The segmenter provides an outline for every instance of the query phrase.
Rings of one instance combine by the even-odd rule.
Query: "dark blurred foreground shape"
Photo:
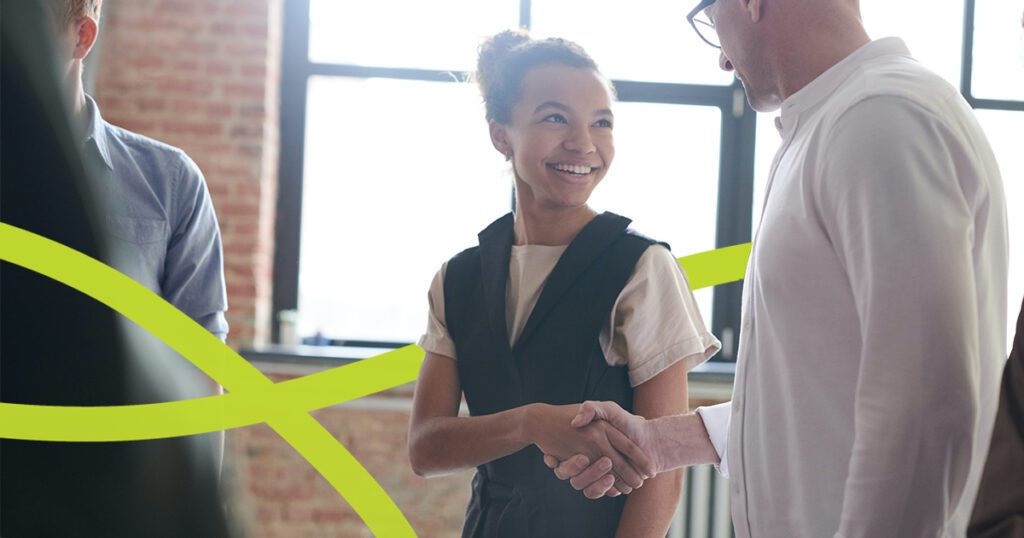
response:
[[[970,538],[1024,538],[1024,304],[1022,304],[1011,352],[1004,371],[998,409],[991,444],[968,533]]]
[[[56,443],[0,440],[0,535],[7,537],[34,536],[228,536],[209,436],[150,441],[114,443]],[[96,186],[110,180],[83,158],[61,94],[46,9],[39,0],[0,0],[0,215],[0,221],[44,236],[104,261],[111,258],[102,230],[104,210]],[[180,358],[161,349],[143,349],[124,338],[124,319],[107,307],[66,286],[4,262],[0,266],[0,401],[7,403],[90,406],[135,404],[179,399],[180,379],[171,383],[166,374]]]

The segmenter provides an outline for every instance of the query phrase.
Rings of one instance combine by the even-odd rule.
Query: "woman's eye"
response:
[[[605,128],[609,128],[609,129],[613,128],[613,122],[607,119],[602,119],[597,121],[594,125],[598,127]]]
[[[542,121],[546,122],[559,123],[564,123],[562,124],[568,123],[567,119],[563,115],[559,114],[552,114],[545,117]]]

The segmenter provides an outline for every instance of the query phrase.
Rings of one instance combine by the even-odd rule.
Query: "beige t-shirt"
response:
[[[599,335],[600,344],[609,365],[627,367],[631,386],[637,387],[680,360],[685,360],[687,371],[704,362],[720,349],[720,342],[707,330],[682,269],[669,250],[659,245],[652,245],[641,255],[632,274],[615,302],[609,319]],[[509,276],[506,291],[506,316],[510,345],[514,344],[522,331],[542,291],[548,277],[567,246],[524,245],[512,247]],[[429,310],[427,329],[418,343],[425,350],[456,359],[455,346],[446,328],[443,284],[447,264],[444,264],[433,279],[428,296]]]

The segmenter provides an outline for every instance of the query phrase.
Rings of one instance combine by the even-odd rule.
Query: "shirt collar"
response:
[[[85,95],[86,105],[88,113],[88,120],[86,131],[87,135],[85,141],[87,147],[90,140],[94,141],[96,150],[98,151],[103,161],[109,169],[113,170],[112,161],[110,155],[108,143],[108,125],[102,117],[98,107],[93,98],[89,95]]]
[[[821,101],[836,92],[846,80],[865,64],[880,57],[893,55],[910,57],[910,52],[901,38],[889,37],[867,43],[827,70],[784,101],[781,107],[781,114],[776,120],[776,126],[784,136],[796,126],[802,113],[812,108]]]

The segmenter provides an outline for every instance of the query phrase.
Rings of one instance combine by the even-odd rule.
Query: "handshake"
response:
[[[559,479],[569,480],[572,487],[592,499],[629,493],[657,474],[683,466],[701,463],[718,463],[718,457],[698,414],[668,416],[650,420],[629,413],[613,402],[588,402],[578,405],[554,406],[539,404],[527,424],[527,434],[544,454],[545,463]]]

